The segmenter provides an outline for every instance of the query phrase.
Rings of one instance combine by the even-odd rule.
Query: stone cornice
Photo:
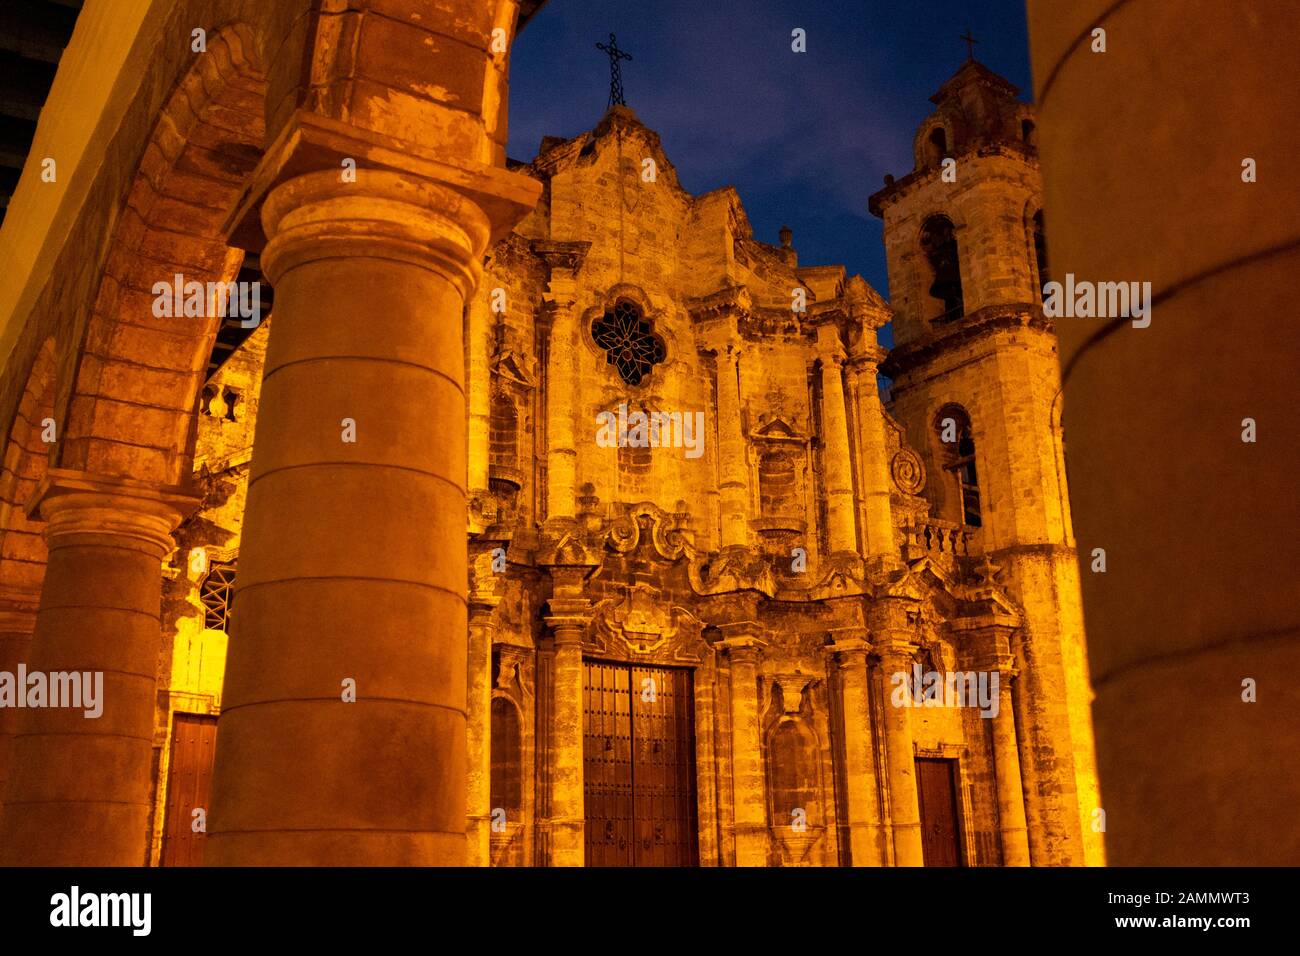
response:
[[[591,247],[591,243],[586,241],[572,241],[536,239],[531,242],[532,251],[545,261],[552,274],[563,273],[575,274],[580,270]]]
[[[1054,337],[1055,327],[1051,319],[1045,317],[1037,304],[1018,303],[988,306],[950,324],[946,325],[917,341],[894,347],[880,366],[881,371],[890,378],[896,378],[912,369],[925,364],[974,340],[995,332],[1022,329]]]
[[[912,171],[901,178],[889,182],[881,189],[868,198],[868,209],[871,214],[883,218],[883,209],[911,191],[912,187],[938,178],[943,170],[939,167],[924,167]],[[1010,142],[978,145],[955,153],[952,157],[957,160],[997,156],[1019,160],[1037,168],[1037,152],[1034,148]]]
[[[731,320],[740,321],[747,318],[753,307],[752,297],[747,287],[743,285],[733,285],[705,296],[687,300],[686,305],[688,313],[693,323],[702,324],[723,320]]]

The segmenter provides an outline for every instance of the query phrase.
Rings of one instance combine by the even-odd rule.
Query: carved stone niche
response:
[[[765,552],[788,554],[790,548],[801,541],[807,530],[805,506],[806,496],[807,437],[801,434],[791,420],[774,414],[762,413],[756,428],[749,434],[756,470],[760,501],[760,514],[750,521]]]
[[[777,673],[771,678],[773,691],[771,701],[764,723],[770,818],[782,866],[807,866],[813,849],[826,834],[826,791],[822,765],[822,748],[812,715],[813,704],[808,692],[818,680],[813,674]]]

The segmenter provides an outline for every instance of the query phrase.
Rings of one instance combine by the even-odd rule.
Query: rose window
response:
[[[612,309],[593,322],[591,330],[593,339],[607,354],[607,364],[614,365],[625,382],[638,386],[655,365],[666,360],[666,349],[663,340],[653,332],[651,324],[634,304],[625,300],[618,300]]]

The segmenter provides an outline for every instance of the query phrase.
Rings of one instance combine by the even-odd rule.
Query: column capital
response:
[[[555,642],[558,645],[581,643],[583,633],[592,619],[591,602],[584,598],[561,598],[553,597],[548,603],[548,612],[542,620],[551,628]]]
[[[535,239],[531,244],[532,250],[546,262],[550,274],[549,278],[552,283],[558,279],[573,280],[580,269],[591,246],[591,242]]]
[[[826,646],[825,651],[829,654],[835,654],[839,656],[838,665],[842,668],[865,665],[868,654],[872,651],[873,647],[871,643],[863,637],[846,637]]]
[[[687,302],[687,310],[693,323],[700,325],[711,325],[720,331],[724,330],[732,334],[724,338],[736,337],[737,323],[750,315],[753,307],[752,297],[747,287],[743,285],[733,285],[708,295],[692,299]]]
[[[726,637],[717,644],[725,649],[729,657],[734,661],[745,663],[757,663],[763,649],[768,643],[757,637],[752,635],[737,634],[736,636]]]
[[[478,282],[492,227],[482,207],[446,184],[383,170],[368,170],[354,183],[341,183],[337,171],[312,172],[281,182],[270,190],[261,209],[263,228],[269,238],[261,254],[262,267],[274,285],[290,270],[313,261],[362,255],[409,263],[434,271],[456,286],[464,298],[469,298]]]
[[[182,488],[118,477],[98,475],[78,470],[50,468],[38,483],[28,505],[29,518],[45,520],[45,537],[52,549],[62,537],[99,535],[136,541],[143,549],[156,552],[160,560],[176,546],[171,534],[184,519],[199,508],[201,499]]]
[[[884,667],[900,667],[905,665],[910,666],[914,656],[919,649],[918,645],[902,640],[887,638],[876,643],[873,649]]]
[[[255,169],[225,226],[231,246],[260,251],[270,235],[262,205],[279,186],[318,171],[334,184],[334,198],[344,198],[382,173],[411,184],[438,185],[459,194],[466,202],[476,207],[489,232],[483,244],[502,238],[536,203],[542,191],[541,183],[525,175],[477,161],[451,157],[415,143],[300,108],[289,117]],[[344,160],[353,160],[354,181],[343,180]],[[344,222],[356,212],[336,213]],[[456,214],[446,209],[446,215],[454,222]],[[480,250],[472,256],[477,262],[482,254]]]
[[[847,370],[856,375],[868,374],[875,376],[879,365],[888,355],[888,350],[876,344],[860,343],[849,352],[846,364]]]

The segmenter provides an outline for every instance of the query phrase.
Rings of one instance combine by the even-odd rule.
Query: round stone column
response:
[[[469,596],[469,616],[467,724],[467,807],[468,815],[466,864],[470,866],[489,866],[491,857],[491,747],[492,651],[494,637],[497,627],[493,614],[501,599],[496,593],[490,578],[482,574]]]
[[[0,865],[77,866],[143,866],[147,861],[147,826],[153,787],[152,756],[158,659],[160,647],[161,561],[174,547],[171,533],[198,501],[146,483],[51,468],[37,490],[40,515],[44,519],[48,558],[34,636],[26,660],[27,674],[42,674],[50,686],[54,674],[75,675],[65,686],[80,686],[80,700],[71,705],[22,708],[11,750],[11,771],[0,827]]]
[[[767,823],[766,789],[761,740],[758,688],[761,642],[757,638],[744,635],[740,629],[732,629],[738,636],[729,636],[723,642],[731,662],[731,701],[733,806],[736,866],[768,866],[770,836]]]
[[[888,700],[884,708],[888,782],[891,801],[891,820],[897,866],[923,866],[924,862],[914,750],[909,706],[896,706],[893,701],[891,677],[895,674],[904,673],[911,677],[916,647],[906,643],[890,642],[876,645]]]
[[[833,350],[825,349],[821,356],[822,416],[825,447],[823,461],[825,477],[829,544],[829,553],[856,553],[858,549],[856,527],[854,489],[842,373],[844,356],[837,344]]]
[[[884,861],[880,812],[878,800],[869,688],[868,654],[870,646],[865,639],[850,633],[826,649],[838,655],[838,660],[844,740],[845,800],[848,819],[851,862],[854,867],[882,865]]]
[[[1003,862],[1004,866],[1027,866],[1031,865],[1026,819],[1026,814],[1013,707],[1011,682],[1015,671],[1005,669],[993,672],[999,676],[999,705],[997,714],[992,719],[994,761]]]
[[[562,612],[546,619],[554,632],[554,643],[551,778],[551,865],[577,867],[585,865],[585,830],[583,692],[582,636],[587,620],[582,612]]]
[[[749,520],[750,508],[749,467],[746,459],[739,385],[740,345],[732,342],[718,347],[717,354],[718,435],[720,470],[721,544],[723,548],[748,546],[751,541]]]
[[[433,181],[370,169],[345,186],[333,170],[287,179],[270,192],[261,212],[268,243],[260,259],[276,290],[275,324],[268,348],[251,470],[215,769],[206,862],[219,865],[460,865],[465,861],[467,616],[466,473],[463,307],[477,280],[490,226],[484,210],[461,194]]]
[[[1292,170],[1300,139],[1294,116],[1294,61],[1300,33],[1294,2],[1262,0],[1248,4],[1029,0],[1028,12],[1051,274],[1091,283],[1149,283],[1151,310],[1140,318],[1057,317],[1072,509],[1079,551],[1101,800],[1083,825],[1105,830],[1106,858],[1115,866],[1281,866],[1300,861],[1300,780],[1293,757],[1300,745],[1300,618],[1295,572],[1300,563],[1300,497],[1293,492],[1296,458],[1295,379],[1300,353],[1295,327],[1295,287],[1300,268],[1300,197]]]

